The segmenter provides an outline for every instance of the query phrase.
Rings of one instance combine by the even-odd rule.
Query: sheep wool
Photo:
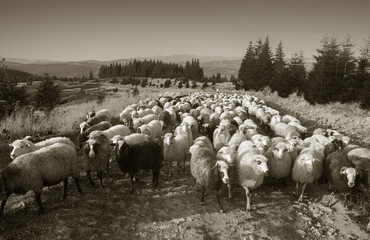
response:
[[[36,151],[19,156],[1,170],[0,175],[0,190],[10,193],[23,194],[30,190],[34,191],[35,195],[35,199],[39,206],[41,212],[45,211],[44,210],[41,200],[41,193],[44,186],[53,186],[64,180],[64,189],[63,198],[65,198],[68,179],[70,176],[74,178],[79,192],[81,192],[81,189],[79,185],[79,172],[77,166],[77,154],[75,149],[68,145],[61,143],[57,143],[40,149]],[[6,199],[4,199],[2,205],[1,214],[5,205]]]

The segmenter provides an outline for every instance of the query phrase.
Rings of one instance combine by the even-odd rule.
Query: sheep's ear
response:
[[[357,169],[356,170],[357,175],[358,174],[361,179],[363,175],[363,172],[361,170]]]
[[[343,166],[340,171],[339,173],[342,175],[346,173],[345,172],[348,167]]]
[[[12,147],[13,147],[13,143],[10,143],[9,146]]]

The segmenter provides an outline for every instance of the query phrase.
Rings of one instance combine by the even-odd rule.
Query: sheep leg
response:
[[[303,196],[305,189],[307,185],[307,183],[303,183],[302,188],[302,190],[300,196],[298,200],[298,202],[302,202],[303,200]]]
[[[100,181],[100,184],[102,188],[103,186],[103,180],[102,179],[103,173],[104,172],[100,171],[96,173],[98,174],[97,175]]]
[[[79,182],[79,178],[74,178],[76,186],[77,186],[78,191],[82,194],[82,192]]]
[[[218,202],[219,208],[220,213],[224,213],[224,210],[220,200],[220,194],[218,189],[216,192],[216,197]]]
[[[153,178],[152,183],[153,181],[153,187],[157,188],[158,187],[159,173],[159,172],[153,170]]]
[[[227,185],[228,189],[228,198],[231,199],[232,197],[231,185],[230,181]]]
[[[41,197],[41,193],[35,193],[35,201],[38,203],[39,207],[39,211],[40,213],[44,213],[45,212],[44,208],[42,204]]]
[[[251,201],[251,194],[248,188],[246,187],[244,188],[246,192],[247,203],[246,206],[246,211],[249,212],[251,211],[250,203]]]
[[[131,186],[130,194],[133,194],[134,192],[134,178],[133,174],[130,174],[130,178]]]
[[[63,194],[63,198],[64,200],[67,196],[67,192],[68,178],[66,178],[63,180],[64,188]]]
[[[170,167],[169,171],[170,169],[168,177],[170,177],[171,179],[172,175],[172,161],[169,162],[169,169]]]
[[[5,200],[2,201],[0,211],[0,217],[2,215],[5,205],[6,202],[11,193],[9,191],[8,193],[7,191]]]
[[[90,175],[91,171],[87,171],[87,176],[90,182],[91,186],[93,186],[94,188],[95,185],[93,181],[92,180]]]
[[[202,186],[202,190],[201,201],[201,205],[204,206],[204,198],[206,190],[206,188]]]

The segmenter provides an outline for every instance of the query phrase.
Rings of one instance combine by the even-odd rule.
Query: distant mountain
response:
[[[90,60],[65,62],[44,60],[30,60],[24,59],[6,58],[5,64],[9,68],[26,72],[31,74],[42,75],[47,72],[50,76],[65,77],[82,77],[83,75],[88,76],[90,71],[91,70],[96,77],[102,64],[107,65],[113,63],[119,63],[124,64],[135,59],[140,60],[159,60],[165,62],[175,63],[184,65],[186,61],[190,61],[193,59],[199,59],[200,65],[204,70],[204,74],[207,76],[211,76],[218,73],[229,76],[234,75],[236,77],[243,57],[202,56],[186,54],[174,54],[169,56],[164,56],[144,57],[120,59],[107,61]],[[307,71],[311,70],[314,60],[307,58],[305,64]]]
[[[12,80],[15,79],[19,82],[25,82],[30,79],[32,79],[33,75],[27,72],[7,68],[6,70],[6,74],[8,78]],[[5,76],[4,71],[0,70],[0,78],[5,78]]]

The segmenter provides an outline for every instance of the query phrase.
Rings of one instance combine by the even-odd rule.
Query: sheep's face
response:
[[[255,158],[253,161],[257,164],[258,170],[258,171],[266,176],[268,175],[268,167],[266,161],[266,159],[260,158]]]
[[[234,164],[237,154],[234,148],[230,147],[222,147],[216,155],[223,159],[229,164]]]
[[[223,183],[227,184],[229,183],[228,168],[228,164],[224,161],[217,161],[216,164],[217,167],[219,172],[220,172],[221,180],[222,178]]]
[[[358,173],[354,168],[350,167],[351,168],[346,167],[342,167],[341,171],[340,172],[341,175],[346,175],[347,180],[347,184],[350,188],[354,187],[355,183],[356,177],[358,174]]]
[[[163,141],[164,146],[165,146],[169,147],[171,144],[171,143],[175,136],[171,133],[166,133],[168,134],[165,134]]]
[[[11,159],[13,159],[13,160],[19,156],[27,153],[31,152],[30,147],[31,147],[31,143],[25,140],[17,140],[11,144],[8,145],[14,148],[10,154]]]
[[[88,140],[87,143],[86,154],[88,151],[88,157],[90,158],[94,158],[96,156],[97,152],[97,145],[98,143],[96,141],[92,140]]]
[[[136,129],[141,126],[143,122],[142,121],[141,119],[134,119],[133,122],[133,128]]]

